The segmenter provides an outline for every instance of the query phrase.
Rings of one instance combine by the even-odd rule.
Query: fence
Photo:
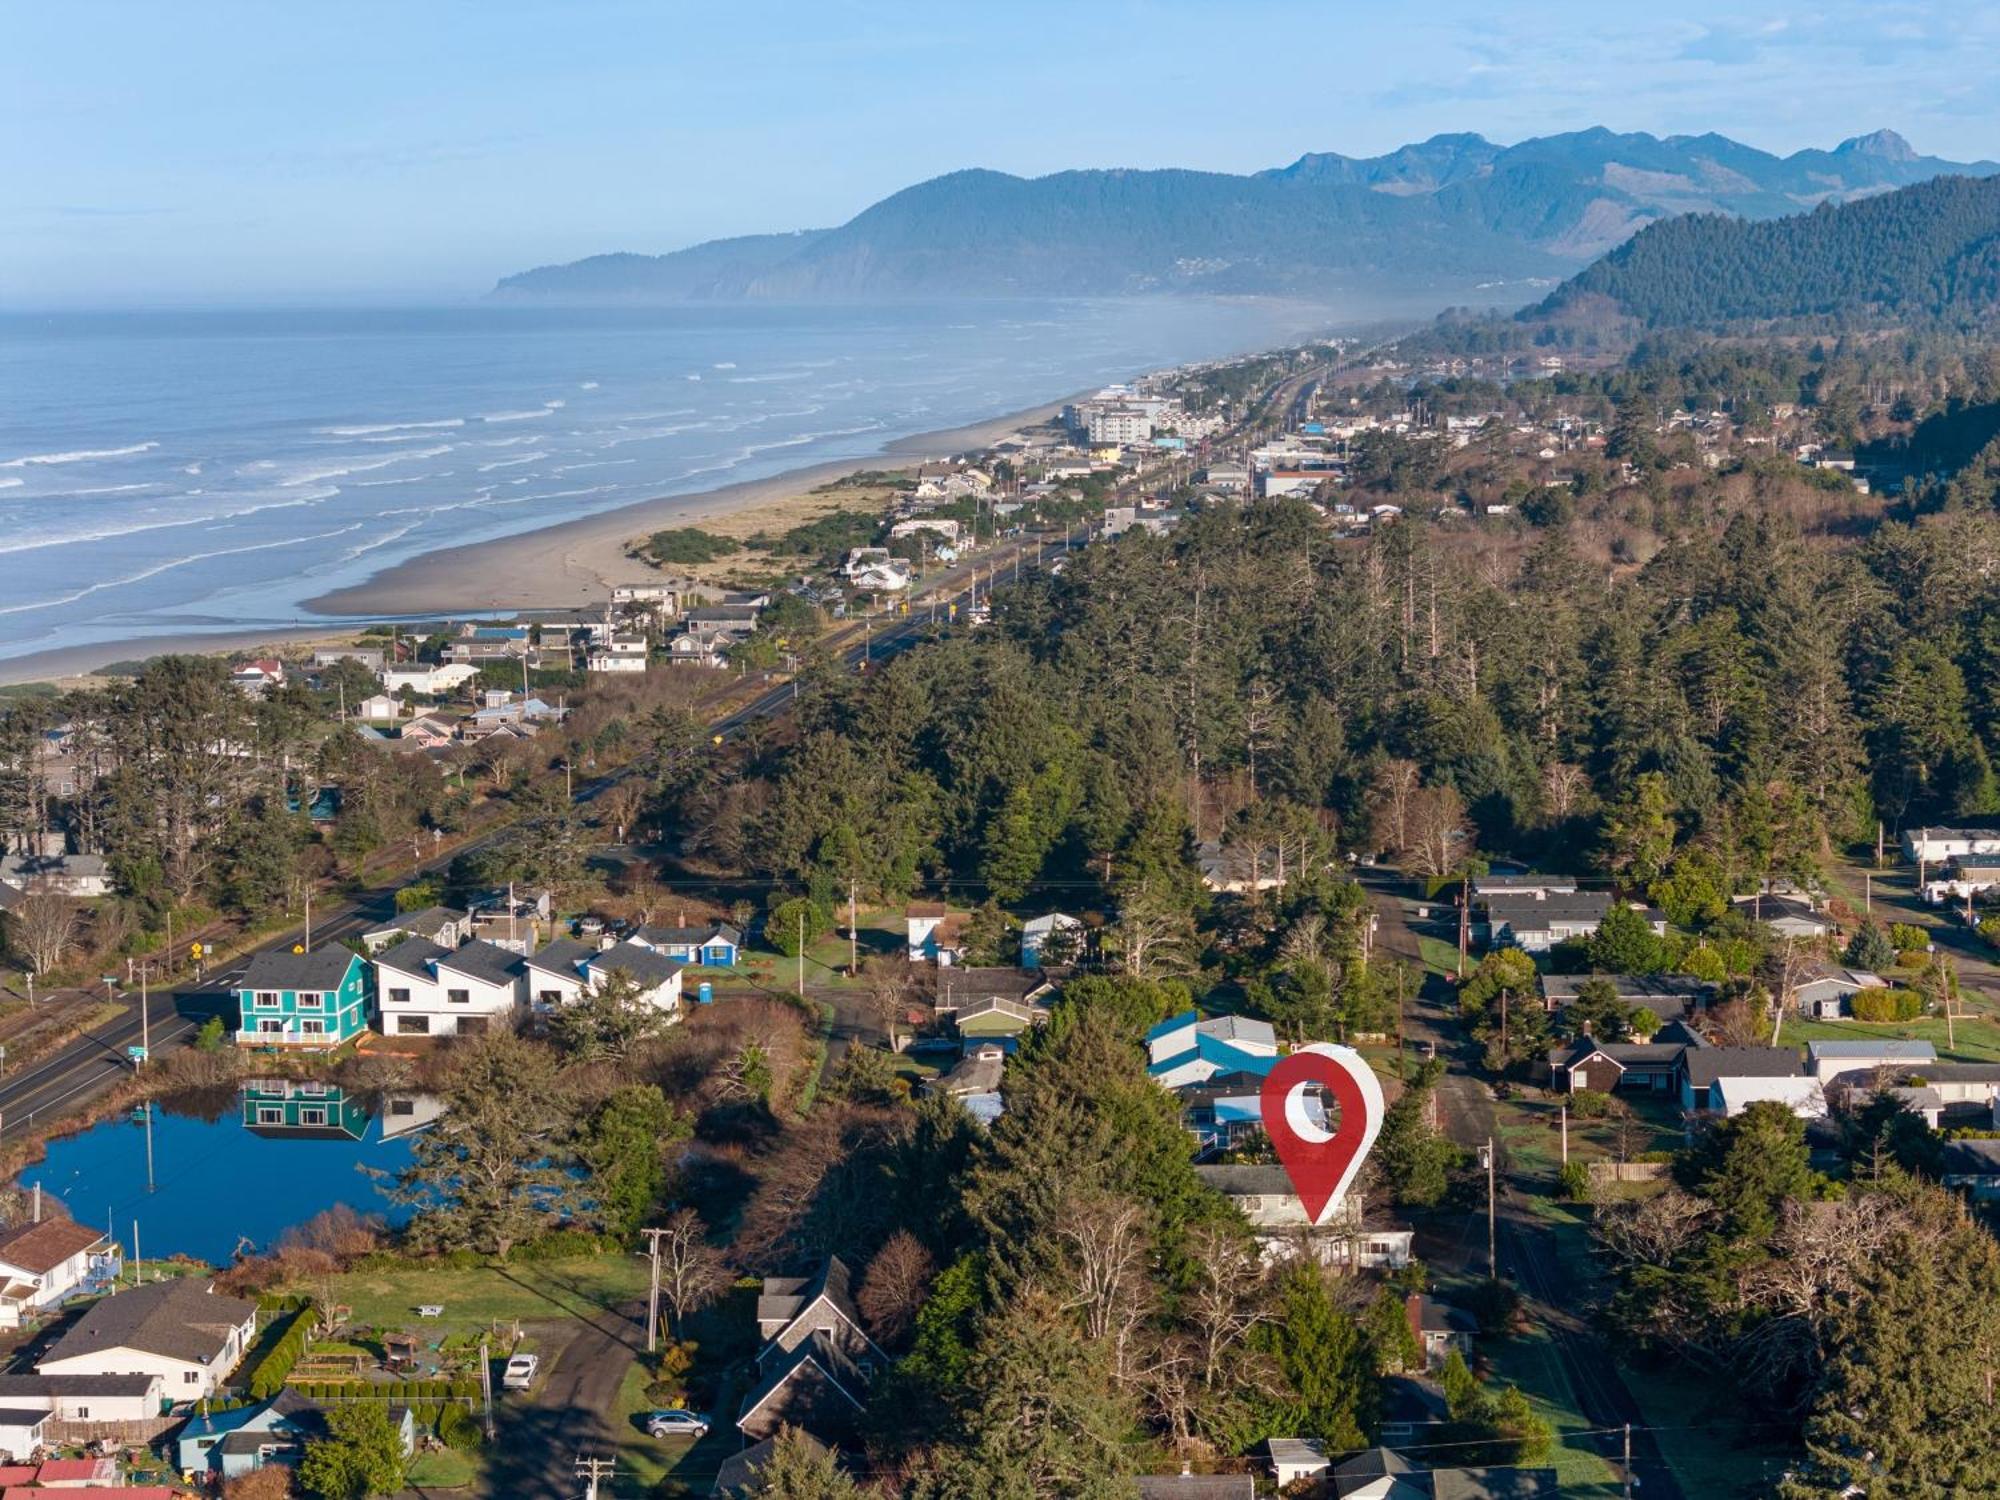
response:
[[[1592,1184],[1615,1182],[1653,1182],[1667,1175],[1671,1169],[1670,1164],[1663,1162],[1620,1162],[1592,1161],[1586,1165]]]

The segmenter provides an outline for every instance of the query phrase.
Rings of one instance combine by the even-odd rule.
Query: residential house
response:
[[[379,692],[361,700],[350,710],[353,718],[366,722],[390,722],[401,718],[406,711],[401,699]]]
[[[387,664],[385,653],[380,648],[337,647],[316,649],[309,660],[315,671],[330,668],[343,661],[352,661],[379,677]]]
[[[1759,894],[1735,897],[1733,904],[1753,920],[1767,926],[1779,936],[1814,943],[1834,934],[1838,927],[1831,915],[1815,908],[1810,899],[1802,896]]]
[[[1135,1480],[1138,1500],[1254,1500],[1256,1489],[1255,1477],[1249,1474],[1195,1474],[1185,1464],[1181,1471],[1175,1474],[1138,1476]]]
[[[1711,1086],[1711,1108],[1727,1117],[1737,1116],[1755,1102],[1773,1102],[1781,1104],[1803,1120],[1824,1119],[1829,1111],[1824,1087],[1818,1078],[1808,1076],[1769,1078],[1723,1076]]]
[[[1902,837],[1903,852],[1908,861],[1928,864],[1939,863],[1962,856],[2000,854],[2000,828],[1932,827],[1927,826],[1905,831]]]
[[[1473,876],[1471,880],[1471,895],[1476,902],[1496,896],[1530,896],[1545,898],[1555,895],[1567,896],[1577,894],[1579,887],[1575,876],[1545,873],[1498,873]]]
[[[1422,1444],[1441,1427],[1449,1422],[1448,1402],[1440,1385],[1425,1375],[1406,1373],[1384,1376],[1383,1399],[1379,1431],[1384,1443]]]
[[[96,1290],[116,1276],[119,1267],[118,1250],[103,1232],[63,1217],[20,1222],[0,1232],[0,1328],[18,1328],[36,1313],[55,1307],[76,1293]]]
[[[1222,1016],[1204,1020],[1191,1009],[1154,1026],[1145,1034],[1149,1075],[1169,1090],[1206,1081],[1221,1073],[1238,1072],[1265,1076],[1278,1059],[1275,1032],[1268,1023],[1238,1016]]]
[[[212,1283],[200,1277],[185,1277],[143,1285],[96,1302],[36,1364],[41,1375],[102,1375],[157,1374],[163,1379],[165,1397],[178,1403],[213,1397],[255,1339],[257,1304],[215,1292]]]
[[[1650,975],[1548,974],[1540,977],[1539,984],[1545,1010],[1555,1015],[1574,1003],[1577,993],[1585,983],[1610,984],[1619,1001],[1628,1010],[1648,1009],[1663,1020],[1690,1019],[1710,1002],[1715,986],[1686,975]]]
[[[964,955],[967,916],[940,903],[913,903],[906,910],[906,954],[910,962],[928,962],[941,966],[948,966],[960,962]]]
[[[442,906],[428,906],[421,909],[399,914],[390,920],[363,933],[360,940],[371,956],[403,938],[420,937],[446,950],[455,948],[472,936],[469,913]]]
[[[1487,937],[1491,947],[1514,946],[1529,952],[1545,952],[1564,942],[1594,935],[1615,900],[1608,892],[1578,892],[1567,894],[1500,894],[1484,900]],[[1662,913],[1642,908],[1649,926],[1659,935],[1664,935],[1667,923]]]
[[[1049,1013],[1046,1007],[997,995],[986,995],[960,1005],[951,1014],[960,1036],[969,1042],[1002,1040],[1015,1041],[1034,1027],[1046,1023]]]
[[[1042,968],[1045,953],[1049,955],[1050,961],[1059,964],[1074,962],[1083,952],[1086,929],[1081,919],[1058,912],[1052,912],[1029,919],[1023,926],[1020,941],[1020,963],[1025,970]]]
[[[645,634],[612,633],[604,644],[591,650],[586,657],[586,670],[598,673],[644,673],[648,665],[649,643]]]
[[[924,1084],[925,1093],[956,1098],[971,1116],[990,1127],[1001,1115],[1004,1107],[1000,1089],[1007,1052],[999,1043],[988,1041],[969,1046],[958,1063],[947,1072]]]
[[[761,1475],[776,1451],[776,1438],[767,1438],[721,1460],[717,1468],[711,1494],[729,1500],[745,1500],[762,1493]],[[831,1450],[809,1433],[801,1432],[800,1438],[816,1456],[825,1457]]]
[[[444,663],[387,667],[382,674],[384,689],[391,694],[400,694],[406,690],[420,697],[439,697],[451,692],[478,676],[478,667],[469,663],[446,662]]]
[[[1676,1087],[1681,1056],[1689,1045],[1703,1045],[1694,1033],[1681,1033],[1677,1025],[1675,1037],[1643,1043],[1600,1043],[1586,1035],[1547,1052],[1553,1090],[1568,1093],[1584,1089],[1607,1093],[1620,1090],[1666,1092]]]
[[[614,973],[622,973],[637,986],[636,1000],[678,1021],[683,1008],[683,963],[655,950],[633,942],[627,941],[594,953],[581,967],[587,988],[593,992],[602,991]]]
[[[692,966],[723,968],[735,967],[739,960],[742,932],[728,923],[713,922],[699,925],[641,926],[632,932],[630,940]]]
[[[1945,1141],[1943,1148],[1941,1182],[1944,1187],[1964,1189],[1975,1201],[1988,1201],[2000,1196],[2000,1139],[1974,1138]]]
[[[1853,995],[1865,989],[1888,989],[1887,981],[1867,971],[1822,966],[1795,986],[1792,992],[1793,1002],[1800,1014],[1807,1019],[1833,1020],[1849,1014]]]
[[[1715,1086],[1725,1079],[1743,1080],[1799,1078],[1805,1076],[1799,1052],[1787,1047],[1692,1047],[1683,1050],[1678,1065],[1678,1083],[1681,1107],[1687,1111],[1722,1111],[1724,1099]],[[1734,1096],[1740,1104],[1748,1101],[1749,1091],[1739,1087]]]
[[[518,1004],[525,965],[521,955],[487,941],[475,940],[449,951],[413,937],[377,957],[377,990],[385,1034],[447,1036],[479,1033],[510,1024]]]
[[[402,726],[397,736],[398,744],[407,744],[416,749],[428,751],[442,748],[452,743],[456,736],[456,727],[449,719],[436,715],[425,715],[414,719]]]
[[[1328,1472],[1331,1466],[1325,1444],[1322,1440],[1287,1437],[1272,1437],[1266,1440],[1266,1460],[1270,1467],[1275,1484],[1281,1491],[1293,1484],[1318,1477]]]
[[[575,1002],[583,996],[588,982],[583,967],[600,952],[598,945],[560,937],[540,951],[524,959],[524,982],[527,1002],[535,1012],[544,1013]]]
[[[736,643],[736,638],[723,632],[690,626],[668,643],[668,653],[670,664],[718,669],[728,665],[727,650]]]
[[[1970,903],[1974,898],[1984,896],[2000,887],[2000,855],[1965,854],[1951,858],[1941,875],[1924,881],[1919,893],[1928,905],[1941,905],[1955,901]]]
[[[774,1437],[780,1425],[794,1425],[831,1444],[852,1433],[866,1406],[868,1387],[887,1359],[865,1330],[852,1298],[851,1273],[839,1257],[829,1257],[816,1277],[766,1277],[755,1308],[760,1336],[766,1341],[756,1360],[761,1378],[743,1400],[736,1424],[752,1442]]]
[[[1215,1075],[1201,1082],[1182,1085],[1173,1091],[1180,1102],[1183,1123],[1197,1143],[1198,1154],[1207,1154],[1233,1148],[1262,1134],[1261,1077],[1254,1073],[1234,1071]]]
[[[1338,1500],[1553,1500],[1562,1493],[1555,1469],[1501,1468],[1423,1469],[1384,1446],[1362,1452],[1334,1466],[1329,1477],[1329,1493]]]
[[[261,697],[272,688],[282,685],[285,679],[285,670],[283,662],[273,658],[263,658],[242,663],[232,668],[230,678],[231,684],[252,697]]]
[[[1414,1232],[1398,1224],[1368,1217],[1364,1197],[1357,1187],[1329,1206],[1319,1224],[1312,1223],[1283,1166],[1267,1164],[1236,1165],[1197,1164],[1194,1170],[1202,1183],[1229,1198],[1249,1223],[1263,1257],[1272,1263],[1305,1252],[1324,1264],[1352,1269],[1399,1269],[1409,1263]]]
[[[553,925],[553,896],[546,889],[525,897],[509,889],[473,897],[469,902],[469,937],[523,956],[535,951],[539,945],[541,934]]]
[[[58,848],[52,852],[19,852],[0,855],[0,882],[19,891],[48,890],[77,899],[94,899],[111,893],[112,884],[108,866],[102,855],[67,853]]]
[[[1843,1074],[1888,1069],[1905,1072],[1914,1067],[1923,1067],[1937,1063],[1934,1046],[1930,1042],[1887,1038],[1879,1040],[1842,1041],[1812,1041],[1807,1044],[1807,1066],[1822,1085]]]
[[[49,1421],[52,1439],[56,1434],[69,1441],[104,1439],[143,1441],[157,1430],[158,1419],[169,1405],[165,1380],[157,1371],[127,1374],[91,1375],[45,1375],[32,1373],[0,1375],[0,1409],[38,1413]]]
[[[1470,1364],[1474,1354],[1474,1343],[1479,1331],[1478,1319],[1465,1310],[1422,1294],[1410,1293],[1404,1299],[1404,1312],[1412,1335],[1422,1347],[1425,1369],[1440,1369],[1454,1351]]]
[[[368,966],[360,957],[344,947],[329,945],[307,952],[268,950],[255,954],[236,986],[240,1020],[235,1036],[236,1045],[327,1050],[343,1045],[367,1030],[369,1006]]]
[[[48,1445],[47,1429],[52,1419],[48,1411],[37,1408],[0,1405],[0,1456],[15,1464],[24,1463]],[[12,1484],[32,1480],[34,1471],[31,1466],[14,1473],[0,1472],[0,1483]]]
[[[207,1476],[211,1481],[228,1482],[275,1463],[296,1465],[307,1443],[327,1432],[324,1412],[316,1403],[287,1386],[271,1399],[230,1410],[199,1412],[174,1436],[175,1466],[181,1473]],[[391,1407],[391,1421],[405,1455],[414,1454],[416,1443],[414,1414],[408,1406]]]
[[[1196,846],[1196,862],[1202,883],[1209,890],[1223,893],[1244,894],[1276,889],[1284,883],[1283,863],[1276,850],[1209,840]]]

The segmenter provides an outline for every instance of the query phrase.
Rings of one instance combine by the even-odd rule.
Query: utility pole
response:
[[[1497,1262],[1496,1175],[1497,1156],[1493,1137],[1489,1137],[1482,1152],[1483,1164],[1486,1168],[1488,1181],[1488,1229],[1489,1279],[1499,1281]]]
[[[312,925],[311,909],[312,897],[311,885],[308,883],[305,888],[304,897],[304,933],[302,945],[302,951],[310,952]]]
[[[615,1474],[615,1460],[609,1459],[587,1458],[579,1455],[576,1464],[576,1474],[586,1482],[584,1500],[598,1500],[600,1483],[609,1480]]]
[[[140,968],[142,1038],[142,1053],[141,1066],[150,1057],[148,963],[141,961]]]
[[[492,1441],[495,1433],[490,1355],[487,1339],[483,1335],[480,1346],[480,1373],[484,1415],[484,1428],[488,1442]]]
[[[1631,1450],[1631,1424],[1627,1421],[1623,1426],[1622,1460],[1624,1500],[1631,1500],[1633,1485]]]
[[[1458,947],[1457,977],[1462,981],[1465,977],[1467,957],[1469,949],[1469,899],[1470,885],[1469,874],[1462,874],[1459,898],[1460,913]]]
[[[804,909],[801,905],[798,920],[797,978],[796,993],[803,998],[805,958]]]
[[[1872,915],[1872,872],[1864,872],[1864,913]]]
[[[850,978],[858,973],[858,924],[857,883],[851,876],[849,895],[850,917],[850,963],[849,970]]]
[[[661,1236],[669,1232],[662,1228],[652,1227],[640,1231],[649,1241],[650,1281],[647,1321],[647,1352],[656,1352],[659,1318],[660,1277],[659,1246]]]
[[[1567,1165],[1569,1160],[1567,1126],[1567,1106],[1566,1101],[1559,1106],[1560,1114],[1561,1146],[1561,1163]]]

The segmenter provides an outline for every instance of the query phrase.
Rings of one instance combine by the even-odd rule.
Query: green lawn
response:
[[[406,1478],[409,1485],[440,1489],[470,1488],[479,1477],[481,1466],[478,1455],[462,1453],[449,1449],[420,1453],[411,1463]]]
[[[1724,1500],[1750,1500],[1773,1493],[1779,1473],[1798,1455],[1773,1439],[1779,1434],[1755,1428],[1743,1420],[1746,1408],[1731,1383],[1684,1367],[1655,1370],[1626,1367],[1620,1370],[1626,1385],[1639,1402],[1664,1457],[1685,1494]]]
[[[1455,977],[1458,971],[1459,954],[1456,945],[1427,935],[1419,934],[1418,939],[1420,956],[1426,968],[1432,972],[1449,977]],[[1468,959],[1468,973],[1474,960]]]
[[[635,1255],[604,1255],[523,1264],[456,1269],[420,1262],[349,1272],[338,1279],[338,1299],[351,1307],[358,1324],[405,1330],[432,1336],[483,1329],[495,1321],[548,1319],[593,1314],[643,1295],[648,1287],[644,1259]],[[422,1304],[442,1304],[442,1317],[419,1320],[415,1309]]]
[[[1802,1044],[1816,1040],[1867,1040],[1901,1039],[1931,1041],[1940,1059],[1967,1062],[2000,1062],[2000,1026],[1988,1015],[1970,1015],[1954,1019],[1955,1045],[1948,1042],[1946,1022],[1940,1017],[1926,1017],[1903,1023],[1865,1023],[1853,1021],[1810,1021],[1788,1016],[1781,1033],[1780,1042]]]

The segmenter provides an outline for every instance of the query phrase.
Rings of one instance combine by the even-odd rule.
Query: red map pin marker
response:
[[[1312,1225],[1321,1223],[1330,1205],[1343,1198],[1380,1132],[1385,1106],[1378,1078],[1359,1053],[1350,1047],[1315,1042],[1303,1046],[1278,1062],[1262,1082],[1259,1107],[1264,1125]],[[1339,1115],[1332,1132],[1313,1122],[1306,1112],[1304,1088],[1317,1082]]]

